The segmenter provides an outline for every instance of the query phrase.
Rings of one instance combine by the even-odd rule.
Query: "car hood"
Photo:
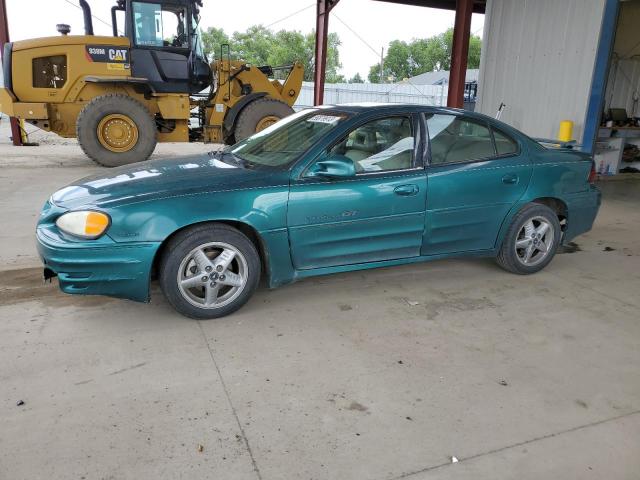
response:
[[[87,177],[74,182],[53,194],[51,200],[55,205],[70,209],[95,206],[102,207],[111,207],[123,204],[169,197],[279,185],[287,182],[286,172],[263,169],[250,169],[226,163],[210,155],[199,155],[178,158],[148,161],[108,170],[107,172]]]

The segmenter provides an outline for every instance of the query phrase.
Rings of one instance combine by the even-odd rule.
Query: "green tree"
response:
[[[291,31],[281,30],[274,34],[273,40],[267,60],[269,64],[276,66],[281,65],[286,65],[291,64],[296,61],[300,61],[307,67],[306,60],[311,54],[305,35],[298,31]]]
[[[341,41],[337,33],[333,32],[328,34],[327,43],[327,57],[325,79],[326,83],[343,83],[346,81],[343,75],[339,74],[338,71],[342,66],[339,57],[339,46],[341,45]],[[315,69],[315,31],[312,31],[308,36],[308,43],[313,46],[311,58],[311,64],[308,71],[310,75],[308,78],[305,69],[305,80],[312,80]]]
[[[281,30],[275,34],[274,40],[268,60],[269,65],[287,65],[297,61],[301,62],[304,67],[304,81],[313,81],[315,63],[315,34],[313,31],[306,34],[296,31],[291,31]],[[330,33],[328,37],[327,48],[326,81],[329,83],[336,83],[345,80],[342,76],[337,73],[341,65],[339,61],[339,54],[338,49],[340,42],[338,35],[334,33]]]
[[[273,32],[261,25],[255,25],[250,27],[244,32],[234,32],[231,39],[233,49],[232,52],[234,58],[241,59],[251,64],[258,65],[266,65],[271,51],[275,44],[275,36]]]
[[[349,79],[348,83],[364,83],[364,81],[361,76],[360,73],[357,72],[351,79]]]
[[[400,80],[426,72],[450,69],[453,37],[453,29],[451,28],[442,33],[426,39],[415,39],[410,42],[395,40],[390,43],[384,60],[385,78],[390,77],[396,80]],[[480,37],[472,35],[470,41],[468,59],[468,68],[478,68],[480,63],[481,41]],[[380,82],[380,65],[376,64],[370,67],[369,80],[376,83]]]
[[[223,29],[219,29],[214,27],[209,27],[208,29],[202,32],[202,37],[203,49],[206,56],[211,60],[218,57],[220,54],[220,48],[222,44],[229,43],[229,38]]]
[[[393,77],[401,79],[410,76],[410,72],[412,67],[411,62],[411,52],[410,45],[406,42],[397,40],[393,40],[389,45],[384,61],[385,76],[391,74]]]
[[[380,73],[380,69],[381,65],[379,63],[371,66],[369,72],[367,79],[368,78],[369,82],[374,83],[381,83]]]
[[[473,35],[470,39],[468,59],[468,68],[479,68],[481,55],[482,41],[480,37]]]
[[[288,65],[296,61],[302,62],[304,69],[304,81],[312,81],[314,76],[315,44],[315,33],[312,31],[306,34],[299,31],[282,30],[274,32],[261,25],[256,25],[249,28],[244,32],[236,32],[230,37],[221,29],[210,27],[203,34],[203,42],[205,53],[210,59],[217,58],[220,54],[220,45],[227,42],[230,46],[231,55],[232,59],[241,59],[255,65],[269,65],[273,66]],[[331,83],[347,81],[337,72],[341,67],[338,48],[341,43],[337,33],[330,33],[328,37],[327,48],[326,82]]]

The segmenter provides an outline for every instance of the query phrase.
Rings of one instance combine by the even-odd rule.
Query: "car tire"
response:
[[[276,121],[294,113],[294,110],[287,104],[282,101],[271,98],[260,98],[251,102],[241,110],[238,116],[235,129],[232,136],[234,142],[240,141],[269,126]]]
[[[504,269],[510,272],[523,275],[535,273],[543,269],[553,259],[561,240],[561,227],[556,212],[544,205],[535,203],[529,203],[522,208],[512,221],[496,258],[497,263]]]
[[[116,94],[106,94],[94,98],[83,108],[78,116],[76,126],[76,134],[80,145],[85,154],[100,165],[107,167],[115,167],[146,160],[153,152],[157,143],[157,130],[154,118],[145,106],[134,98]]]
[[[246,303],[255,291],[259,282],[261,273],[261,262],[257,249],[250,239],[238,230],[225,224],[212,223],[197,226],[181,231],[165,246],[159,267],[159,277],[161,289],[169,302],[178,312],[190,318],[201,320],[217,318],[233,313]]]

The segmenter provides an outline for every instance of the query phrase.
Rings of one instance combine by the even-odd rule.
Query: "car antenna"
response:
[[[502,114],[502,113],[506,106],[502,101],[499,106],[498,110],[495,117],[499,121]]]

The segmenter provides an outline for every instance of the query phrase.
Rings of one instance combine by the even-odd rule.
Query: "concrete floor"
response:
[[[172,312],[155,286],[151,305],[97,297],[68,296],[41,282],[32,231],[40,206],[51,192],[72,180],[98,170],[71,143],[19,149],[0,144],[0,397],[0,479],[374,479],[637,479],[640,468],[640,215],[640,181],[603,183],[604,203],[593,231],[576,239],[579,251],[559,255],[544,272],[527,278],[504,273],[489,260],[442,261],[311,279],[272,291],[260,290],[245,308],[228,318],[206,322],[190,321]],[[162,145],[160,156],[184,151],[186,146]],[[208,147],[189,145],[189,151],[203,151]]]

